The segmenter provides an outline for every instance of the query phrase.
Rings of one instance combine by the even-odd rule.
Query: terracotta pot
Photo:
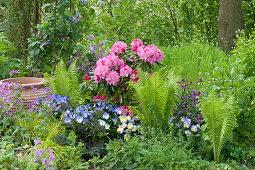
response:
[[[0,86],[2,82],[7,82],[11,83],[11,82],[15,83],[19,83],[24,89],[25,90],[22,90],[21,98],[25,99],[29,102],[33,101],[39,98],[40,97],[45,97],[46,95],[41,90],[41,88],[44,88],[44,80],[43,78],[27,77],[21,77],[17,78],[13,78],[7,79],[0,81]],[[10,110],[16,110],[17,107],[18,109],[18,106],[12,106],[14,107]],[[37,88],[37,90],[34,94],[32,87],[35,88]],[[29,108],[24,105],[25,109],[27,109]]]

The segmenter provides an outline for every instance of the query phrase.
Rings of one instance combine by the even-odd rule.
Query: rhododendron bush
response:
[[[135,39],[131,44],[131,49],[129,49],[126,43],[120,41],[115,43],[114,44],[110,51],[112,53],[105,56],[97,61],[94,72],[94,81],[99,84],[102,85],[100,91],[103,89],[104,94],[107,94],[108,98],[112,101],[118,102],[122,105],[124,101],[128,104],[126,93],[128,88],[126,83],[132,79],[136,83],[139,79],[137,76],[137,68],[141,68],[142,70],[152,72],[155,64],[160,64],[163,60],[163,56],[164,58],[163,52],[158,49],[154,44],[146,46],[142,44],[144,43],[139,39]]]

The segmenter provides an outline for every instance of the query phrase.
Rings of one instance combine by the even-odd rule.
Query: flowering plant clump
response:
[[[80,129],[84,132],[80,132],[79,134],[86,134],[86,137],[92,135],[93,133],[97,133],[97,135],[104,135],[108,134],[109,137],[124,137],[124,133],[133,133],[138,132],[139,124],[138,126],[139,121],[129,109],[129,116],[125,110],[125,112],[119,107],[115,106],[108,104],[101,100],[94,103],[91,103],[84,106],[77,106],[76,109],[69,109],[64,112],[64,124],[70,124],[79,125],[84,127]],[[85,129],[89,130],[86,133]],[[94,131],[98,130],[98,132]],[[78,127],[76,130],[77,131]]]
[[[6,82],[2,82],[0,86],[0,119],[5,116],[12,117],[15,112],[19,110],[17,108],[16,111],[13,107],[13,110],[12,107],[14,106],[12,105],[16,105],[22,102],[20,98],[23,88],[20,84],[15,83],[11,82],[11,83]],[[11,112],[11,108],[12,110]]]
[[[51,89],[49,88],[45,89],[41,89],[47,96],[43,98],[41,97],[34,101],[30,103],[30,111],[32,112],[36,112],[45,114],[46,116],[49,115],[53,115],[57,117],[55,118],[60,118],[61,113],[62,115],[63,110],[65,110],[70,107],[69,103],[70,99],[68,96],[65,96],[61,97],[60,95],[50,94],[51,93]]]
[[[141,68],[145,71],[151,71],[155,63],[160,63],[163,59],[164,56],[162,51],[159,50],[154,44],[146,46],[144,46],[142,40],[136,39],[131,43],[132,47],[129,50],[126,43],[120,41],[115,43],[114,44],[111,49],[111,54],[99,59],[96,63],[94,74],[94,79],[96,83],[103,85],[104,92],[107,96],[112,102],[116,102],[122,105],[125,104],[129,105],[128,101],[128,97],[126,93],[128,93],[127,81],[133,80],[136,83],[139,79],[137,76],[137,68]],[[117,97],[120,100],[116,100]]]
[[[183,91],[182,92],[182,96],[180,100],[177,104],[177,108],[174,110],[174,114],[173,117],[171,117],[169,122],[173,124],[176,129],[180,129],[186,134],[194,133],[198,133],[203,122],[203,116],[200,110],[199,105],[200,102],[199,99],[202,95],[199,90],[198,92],[196,89],[193,89],[194,85],[192,82],[188,83],[186,83],[184,77],[181,81],[182,82],[178,82],[182,87]]]
[[[94,79],[96,83],[99,83],[101,80],[105,80],[108,85],[112,85],[114,86],[119,84],[120,78],[121,77],[127,77],[131,74],[132,70],[129,66],[125,64],[124,60],[119,58],[116,55],[112,54],[113,55],[108,55],[103,58],[99,59],[96,64]]]
[[[36,158],[34,160],[35,163],[38,163],[45,168],[47,169],[45,170],[50,170],[54,169],[53,166],[55,158],[55,154],[53,152],[52,148],[50,148],[46,149],[41,146],[41,144],[42,144],[40,140],[36,142],[36,146],[34,147],[34,151],[33,153],[35,157],[36,155]]]

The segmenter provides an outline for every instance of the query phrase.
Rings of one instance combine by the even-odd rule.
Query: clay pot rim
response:
[[[35,79],[39,81],[39,82],[32,83],[28,84],[19,84],[22,85],[24,87],[29,87],[33,86],[31,85],[36,86],[44,84],[44,78],[30,77],[16,77],[18,78],[13,78],[5,79],[0,81],[0,85],[3,83],[1,82],[6,82],[7,79],[9,83],[10,81],[11,83],[11,79],[12,80],[22,79],[20,80],[24,79]],[[15,82],[17,82],[16,80]]]

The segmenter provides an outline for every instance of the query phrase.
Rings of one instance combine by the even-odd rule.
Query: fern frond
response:
[[[162,75],[160,71],[153,74],[149,77],[148,73],[138,70],[138,76],[141,76],[138,83],[134,84],[135,83],[129,83],[131,87],[135,88],[136,94],[136,98],[140,105],[140,117],[146,125],[151,126],[155,128],[159,128],[163,129],[167,127],[169,119],[173,112],[173,108],[175,107],[175,100],[178,100],[178,96],[176,96],[176,92],[178,89],[177,80],[179,79],[175,77],[173,73],[167,73],[166,75]]]
[[[234,105],[234,100],[233,96],[230,97],[226,103],[225,103],[218,98],[215,93],[211,93],[208,97],[207,100],[203,100],[202,103],[202,111],[206,121],[207,132],[210,137],[214,150],[214,157],[216,162],[220,162],[219,161],[220,154],[222,149],[226,143],[231,138],[232,132],[237,125],[236,119],[234,114],[233,103]]]

